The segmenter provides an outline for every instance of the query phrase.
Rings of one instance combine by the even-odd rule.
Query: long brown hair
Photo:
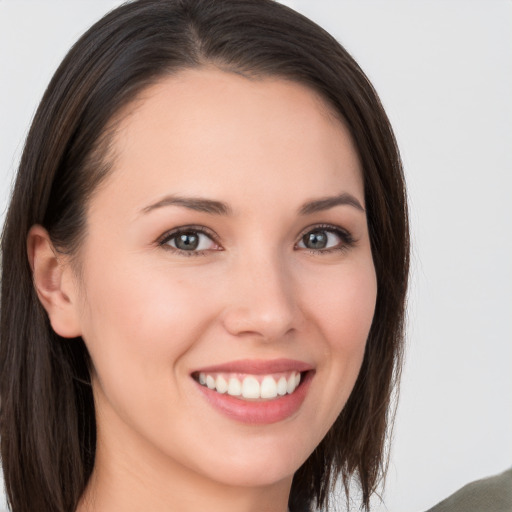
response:
[[[290,496],[291,510],[307,510],[315,505],[326,507],[332,487],[340,475],[346,490],[353,475],[360,483],[363,506],[368,510],[370,498],[385,472],[385,440],[391,416],[390,399],[400,374],[409,253],[406,195],[400,158],[393,132],[376,93],[359,66],[336,40],[307,18],[271,0],[137,0],[111,12],[89,29],[71,49],[49,84],[35,116],[25,146],[3,232],[0,343],[0,426],[2,462],[8,499],[13,512],[45,511],[74,512],[94,466],[96,434],[95,412],[89,374],[90,361],[83,339],[67,340],[55,334],[36,295],[26,254],[26,238],[31,225],[42,224],[48,231],[55,246],[71,255],[77,253],[84,231],[87,200],[110,169],[106,158],[111,132],[107,128],[117,112],[148,85],[179,70],[211,65],[249,77],[279,77],[304,84],[321,94],[349,128],[362,162],[370,239],[378,283],[377,304],[361,370],[350,399],[327,435],[295,475]]]

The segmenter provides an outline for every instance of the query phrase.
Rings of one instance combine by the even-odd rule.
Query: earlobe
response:
[[[27,247],[29,263],[32,271],[34,286],[40,301],[48,315],[53,329],[59,335],[66,338],[73,338],[81,335],[80,324],[76,300],[77,296],[74,281],[71,277],[72,270],[69,262],[64,261],[64,257],[55,250],[48,233],[42,226],[36,225],[30,229],[27,238]]]

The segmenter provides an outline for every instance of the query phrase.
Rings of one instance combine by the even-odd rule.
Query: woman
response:
[[[2,243],[1,438],[6,489],[12,510],[199,510],[308,510],[317,505],[327,509],[331,487],[340,475],[347,491],[352,475],[359,479],[365,508],[385,469],[384,445],[390,396],[399,373],[408,260],[407,210],[401,164],[392,131],[373,88],[355,62],[337,42],[312,22],[276,3],[250,0],[139,1],[120,7],[95,24],[70,51],[48,86],[29,133],[5,227]]]

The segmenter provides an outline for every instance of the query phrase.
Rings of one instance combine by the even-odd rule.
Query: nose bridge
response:
[[[229,304],[224,316],[225,327],[232,334],[237,335],[249,333],[269,341],[275,340],[283,336],[297,326],[298,309],[295,300],[293,275],[285,257],[276,250],[266,248],[266,250],[252,251],[250,256],[246,253],[240,254],[230,269],[229,286]]]

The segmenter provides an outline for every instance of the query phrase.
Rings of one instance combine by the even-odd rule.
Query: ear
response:
[[[81,335],[80,321],[77,300],[78,296],[76,284],[70,263],[65,256],[58,253],[53,246],[48,233],[43,227],[36,225],[30,229],[27,238],[28,257],[33,276],[34,285],[40,301],[48,314],[53,330],[59,335],[66,338],[73,338]]]

